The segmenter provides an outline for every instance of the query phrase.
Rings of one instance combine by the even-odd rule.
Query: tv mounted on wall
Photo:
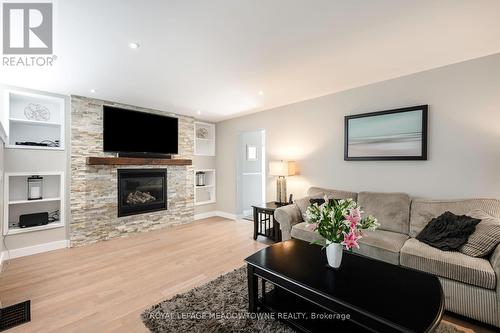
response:
[[[178,153],[178,118],[142,112],[105,105],[103,108],[103,148],[104,152],[117,152],[120,156],[139,157],[169,157],[170,155]]]

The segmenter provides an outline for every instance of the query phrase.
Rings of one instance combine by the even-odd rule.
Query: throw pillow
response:
[[[325,203],[325,202],[324,198],[311,198],[309,201],[310,205],[316,204],[315,203],[319,205],[319,206]],[[334,200],[336,200],[337,199],[329,198],[329,203],[330,203]]]
[[[302,216],[303,221],[308,222],[307,219],[306,211],[310,204],[309,201],[310,197],[303,197],[305,198],[301,198],[294,201],[294,204],[296,204],[300,211]]]
[[[459,250],[460,252],[473,257],[484,257],[490,254],[500,242],[500,219],[494,217],[480,209],[476,209],[466,214],[472,218],[481,219],[481,222],[476,227],[475,231],[470,236],[467,241]]]
[[[303,221],[308,222],[307,215],[306,213],[307,209],[310,205],[310,199],[322,199],[326,193],[320,192],[312,195],[295,200],[294,203],[296,204],[300,211],[303,219]]]
[[[312,196],[301,198],[294,201],[294,202],[300,210],[304,222],[309,222],[307,216],[307,208],[311,205],[315,203],[319,203],[317,204],[320,205],[324,203],[324,193],[317,193]],[[335,199],[330,196],[328,196],[330,201]]]
[[[457,250],[466,243],[468,238],[475,230],[476,226],[481,220],[464,215],[456,215],[448,211],[437,217],[432,219],[417,236],[416,239],[429,245],[445,251]]]

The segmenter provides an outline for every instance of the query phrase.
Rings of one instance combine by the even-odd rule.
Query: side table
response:
[[[288,203],[283,203],[269,202],[260,205],[256,205],[252,206],[253,208],[254,228],[254,232],[253,236],[254,240],[260,235],[264,236],[276,242],[281,242],[281,232],[278,224],[274,217],[274,210],[282,206],[288,205]]]

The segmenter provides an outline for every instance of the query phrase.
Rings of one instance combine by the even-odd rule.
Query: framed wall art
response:
[[[348,161],[371,160],[427,160],[427,137],[428,105],[416,106],[361,114],[345,116],[344,160]]]

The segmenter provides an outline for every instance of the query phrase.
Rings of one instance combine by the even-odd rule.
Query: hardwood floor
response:
[[[59,250],[12,260],[5,268],[0,281],[0,298],[4,307],[27,299],[32,299],[32,322],[11,330],[10,332],[146,332],[139,316],[146,308],[178,293],[203,284],[224,273],[243,265],[243,259],[266,245],[252,240],[252,224],[247,221],[236,222],[220,218],[212,218],[160,231],[139,234],[83,247]]]
[[[32,321],[7,332],[147,332],[139,317],[146,308],[174,295],[205,283],[222,274],[242,266],[245,257],[266,246],[266,241],[252,239],[252,224],[248,221],[233,221],[217,217],[198,221],[193,223],[155,232],[144,233],[78,248],[66,249],[15,259],[6,264],[0,278],[0,299],[4,307],[28,299],[32,299]],[[448,316],[444,319],[470,328],[469,332],[491,332],[480,327]]]

